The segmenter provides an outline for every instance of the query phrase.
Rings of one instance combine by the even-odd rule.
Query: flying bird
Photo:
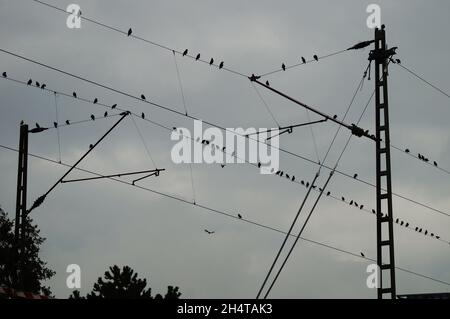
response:
[[[92,120],[95,120],[95,117],[92,113],[90,117]]]
[[[319,59],[317,55],[315,55],[313,56],[316,61],[320,60]]]
[[[302,62],[305,64],[306,63],[306,59],[303,57],[301,57]]]
[[[141,98],[142,100],[146,100],[146,97],[142,94],[141,93]]]
[[[215,231],[210,231],[206,229],[204,229],[205,232],[209,234],[210,234],[210,235],[215,233]]]
[[[31,85],[32,83],[32,79],[29,79],[27,83],[27,85]]]
[[[185,49],[182,55],[185,56],[187,55],[188,51],[188,49]]]
[[[5,79],[7,77],[7,73],[5,72],[3,72],[2,75]]]
[[[286,69],[286,67],[284,63],[282,63],[282,68],[284,72]]]
[[[128,36],[130,36],[132,33],[133,32],[131,28],[129,28],[127,35]]]
[[[93,104],[95,104],[99,101],[98,100],[96,97],[93,102]]]
[[[115,104],[111,106],[111,109],[115,109],[117,106],[117,104]]]
[[[145,115],[142,111],[141,118],[144,119],[145,119]]]
[[[222,69],[224,65],[224,64],[223,60],[221,63],[220,61],[219,68],[220,69]]]
[[[214,59],[212,57],[209,63],[209,65],[212,65],[214,63]]]
[[[196,61],[200,59],[201,56],[200,53],[198,53],[195,59]]]

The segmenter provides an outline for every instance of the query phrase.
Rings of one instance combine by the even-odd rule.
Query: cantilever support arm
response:
[[[165,171],[165,169],[155,169],[153,170],[148,170],[131,172],[114,174],[110,175],[95,176],[95,177],[84,178],[68,180],[62,180],[61,183],[69,183],[74,182],[87,181],[101,179],[117,177],[121,177],[126,176],[135,175],[147,173],[151,173],[154,175],[159,176],[159,172],[161,171]]]
[[[47,195],[60,183],[61,183],[64,178],[83,160],[101,141],[128,115],[131,114],[129,111],[125,111],[120,114],[121,118],[102,136],[79,160],[69,168],[69,170],[60,178],[57,181],[47,192],[36,199],[33,204],[31,208],[27,210],[27,214],[31,213],[31,211],[40,206],[44,201]]]
[[[253,75],[249,77],[250,81],[254,82],[289,100],[323,117],[328,120],[329,120],[350,130],[352,134],[356,135],[360,137],[364,136],[375,141],[376,141],[376,138],[367,134],[363,129],[353,124],[351,125],[345,123],[336,119],[336,118],[332,117],[327,114],[320,111],[291,97],[286,94],[263,83],[258,80],[260,77]]]

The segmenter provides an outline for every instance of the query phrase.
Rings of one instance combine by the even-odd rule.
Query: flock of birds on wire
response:
[[[296,176],[288,174],[280,170],[274,174],[280,177],[284,177],[295,183]],[[426,236],[430,236],[437,239],[441,237],[419,227],[415,227],[415,232],[422,233]],[[359,204],[353,200],[349,200],[349,205],[361,209],[365,208],[363,204]],[[395,222],[399,225],[408,228],[410,224],[409,222],[402,221],[397,218]],[[215,146],[218,150],[220,147],[207,140],[201,140],[201,144]],[[39,88],[45,89],[47,85],[34,80],[34,85]],[[425,162],[431,162],[428,158],[419,153],[417,158]],[[301,179],[300,184],[308,188],[310,187],[310,183]],[[216,232],[205,229],[204,231],[210,235],[214,234]],[[95,114],[91,114],[89,118],[93,121],[96,120]],[[33,80],[29,79],[26,84],[30,86],[33,85]],[[223,68],[225,62],[221,61],[219,65],[219,69]],[[185,57],[188,53],[188,49],[185,49],[182,54]],[[140,98],[145,101],[146,99],[145,95],[141,93]],[[73,91],[72,95],[74,98],[78,98],[77,93]],[[284,72],[286,69],[286,65],[282,62],[282,68]],[[133,33],[131,27],[128,32],[128,37]],[[93,105],[98,103],[98,98],[94,98]],[[7,79],[7,73],[3,71],[2,76]],[[58,123],[54,121],[53,126],[58,129]],[[110,109],[115,109],[118,104],[113,104]],[[104,111],[103,117],[108,117],[108,112]],[[307,63],[306,58],[302,57],[302,63]],[[195,60],[200,60],[200,54],[197,54]],[[314,55],[313,57],[315,61],[319,60],[318,56]],[[69,120],[65,120],[66,126],[71,124]],[[210,65],[214,64],[214,59],[211,57]],[[36,128],[40,129],[42,127],[36,122]],[[145,120],[145,115],[142,111],[141,118]],[[311,185],[311,189],[316,189],[317,185]],[[433,161],[434,166],[438,167],[437,161]],[[328,191],[325,196],[330,196],[332,192]],[[357,180],[358,174],[354,174],[353,178]],[[405,149],[405,153],[410,153],[410,149]],[[344,202],[346,202],[345,196],[340,198]],[[240,220],[242,216],[239,212],[237,215]],[[90,144],[88,148],[92,149],[94,145]],[[221,152],[225,152],[226,148],[224,146]],[[261,168],[261,164],[259,161],[257,167]],[[221,168],[225,168],[225,164],[221,164]],[[322,193],[322,189],[319,186],[318,190]],[[376,214],[375,209],[372,209],[372,213]],[[230,155],[235,157],[235,151]],[[266,85],[270,85],[268,81],[266,81]],[[199,137],[196,142],[200,142]],[[360,256],[364,257],[363,252]],[[25,123],[22,120],[21,125]],[[174,127],[172,128],[175,130],[178,128]],[[337,115],[333,117],[336,119]]]

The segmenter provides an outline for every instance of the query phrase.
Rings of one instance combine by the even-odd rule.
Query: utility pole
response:
[[[14,260],[16,268],[15,276],[16,284],[17,285],[19,266],[21,258],[24,256],[25,244],[26,214],[27,214],[26,210],[27,190],[27,168],[28,146],[28,125],[20,125],[20,132],[19,145],[18,166],[17,188],[16,203],[15,230],[15,245]]]
[[[396,298],[394,247],[392,195],[391,178],[390,144],[389,127],[388,94],[388,64],[390,59],[395,53],[396,47],[387,50],[384,24],[380,29],[375,29],[375,49],[370,52],[369,60],[375,62],[375,82],[376,98],[375,103],[376,125],[376,199],[377,215],[377,262],[379,273],[379,277],[377,293],[378,299],[382,299],[390,294],[391,300]]]

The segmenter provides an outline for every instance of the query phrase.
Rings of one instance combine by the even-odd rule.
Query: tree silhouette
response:
[[[28,292],[50,296],[51,292],[49,288],[42,285],[42,282],[51,278],[56,273],[48,268],[46,263],[40,259],[39,255],[40,247],[46,239],[40,236],[40,231],[36,225],[33,225],[32,218],[26,217],[25,230],[26,236],[24,240],[25,253],[16,262],[14,257],[15,253],[14,223],[3,209],[0,208],[0,283],[8,287]]]
[[[99,277],[93,288],[92,292],[88,293],[86,297],[87,299],[178,299],[181,295],[178,287],[169,286],[164,298],[158,293],[154,298],[151,295],[151,288],[146,289],[147,283],[146,279],[140,279],[135,271],[128,266],[124,266],[121,270],[116,264],[106,271],[103,278]],[[81,296],[79,291],[75,290],[69,297],[69,299],[86,299]]]

